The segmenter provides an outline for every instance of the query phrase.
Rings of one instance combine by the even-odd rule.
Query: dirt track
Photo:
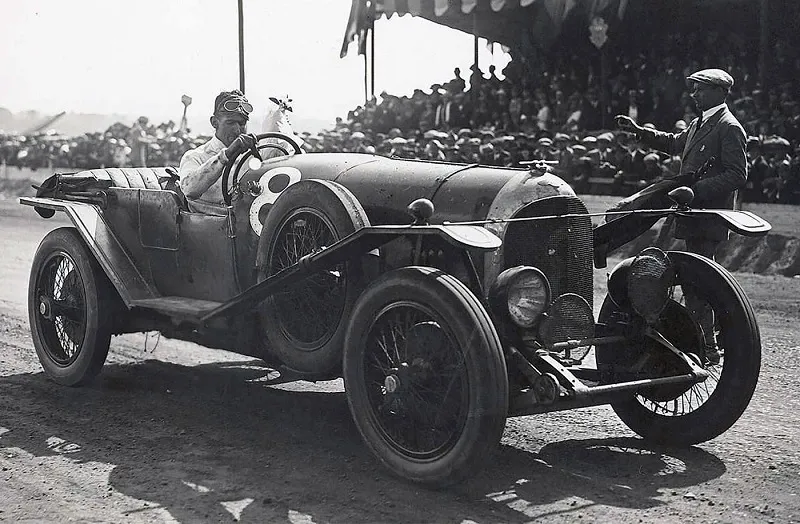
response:
[[[629,432],[606,407],[509,420],[496,464],[463,485],[440,492],[424,490],[392,477],[370,456],[351,421],[340,382],[269,387],[260,382],[267,372],[258,362],[188,344],[136,335],[114,338],[108,363],[96,384],[79,390],[59,387],[44,378],[32,348],[25,307],[28,270],[36,246],[48,230],[64,223],[41,220],[31,209],[0,201],[0,227],[5,241],[0,261],[0,429],[0,520],[120,522],[350,522],[646,522],[800,522],[800,416],[797,323],[800,318],[800,279],[746,274],[738,275],[757,311],[764,349],[761,379],[753,401],[740,422],[720,438],[692,449],[657,449],[646,446]]]

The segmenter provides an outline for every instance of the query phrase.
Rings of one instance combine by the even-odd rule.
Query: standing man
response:
[[[746,135],[741,125],[724,102],[735,80],[728,73],[720,69],[704,69],[686,77],[690,95],[700,113],[685,130],[678,133],[670,133],[642,127],[628,116],[620,115],[616,117],[617,124],[622,130],[634,133],[646,145],[673,155],[680,155],[682,160],[680,174],[694,173],[712,156],[716,158],[714,165],[704,177],[691,185],[695,197],[692,203],[695,208],[714,208],[733,209],[737,190],[745,186],[747,179]],[[675,237],[685,240],[687,250],[713,259],[719,244],[728,238],[728,230],[725,224],[708,222],[692,217],[677,217]],[[710,362],[719,361],[719,353],[714,336],[713,317],[707,305],[698,307],[696,297],[687,297],[687,306],[694,312],[704,332],[707,349],[706,356]]]
[[[246,126],[253,107],[239,90],[221,92],[215,99],[214,110],[210,120],[215,132],[214,136],[207,142],[192,150],[186,151],[181,160],[179,170],[180,186],[193,211],[209,213],[220,213],[220,207],[225,207],[220,179],[226,164],[256,144],[256,136],[246,133]]]
[[[146,167],[147,161],[147,151],[149,142],[147,132],[148,118],[144,116],[140,116],[132,126],[128,134],[128,143],[131,148],[130,161],[132,167]]]

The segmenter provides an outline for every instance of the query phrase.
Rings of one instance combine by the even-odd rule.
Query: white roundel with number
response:
[[[264,218],[272,205],[278,197],[287,187],[300,181],[301,179],[301,173],[298,169],[291,167],[278,167],[268,171],[261,176],[258,182],[260,193],[254,200],[251,205],[249,215],[250,225],[256,235],[260,236],[262,230]]]

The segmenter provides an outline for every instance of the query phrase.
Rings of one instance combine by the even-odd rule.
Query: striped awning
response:
[[[557,33],[562,22],[576,7],[590,14],[605,12],[612,8],[621,19],[629,0],[353,0],[340,56],[346,56],[350,42],[359,39],[359,53],[363,53],[366,34],[371,28],[374,21],[382,17],[390,18],[396,15],[402,16],[408,14],[469,33],[477,32],[478,36],[512,47],[516,46],[521,38],[529,38],[531,32]]]

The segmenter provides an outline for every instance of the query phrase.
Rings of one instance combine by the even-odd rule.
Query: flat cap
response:
[[[724,70],[712,68],[698,71],[687,77],[687,80],[693,81],[715,86],[721,87],[728,90],[734,85],[734,78]]]

